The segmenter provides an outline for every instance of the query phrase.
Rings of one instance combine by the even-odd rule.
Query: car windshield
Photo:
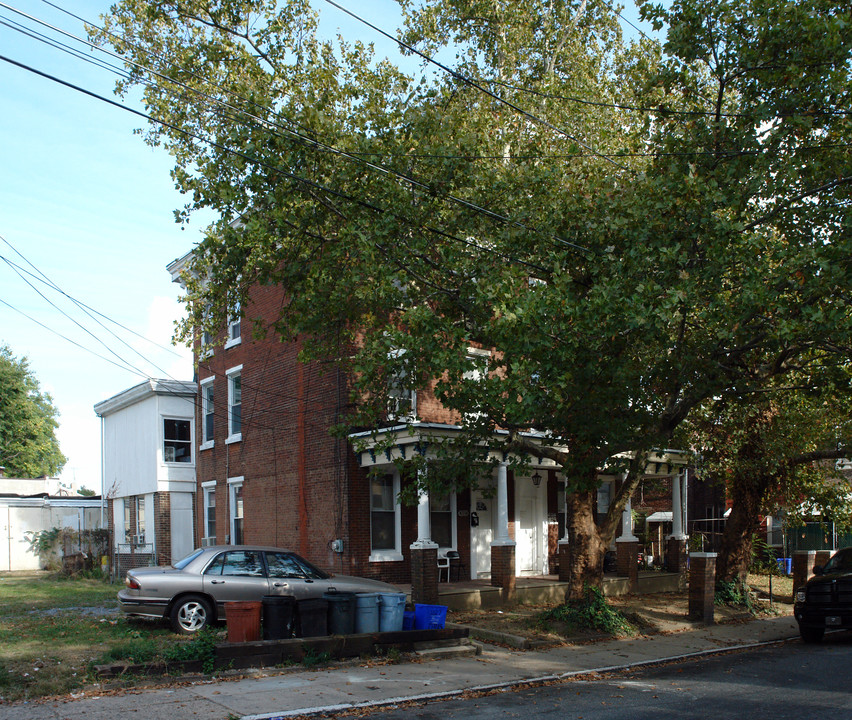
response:
[[[846,548],[837,552],[826,564],[823,569],[824,573],[843,572],[852,572],[852,548]]]
[[[203,549],[198,549],[189,555],[179,560],[172,565],[175,569],[181,570],[183,569],[203,552]]]

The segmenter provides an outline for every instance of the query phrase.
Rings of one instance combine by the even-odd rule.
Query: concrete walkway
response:
[[[539,682],[596,672],[604,672],[797,638],[797,625],[790,615],[707,627],[695,625],[681,632],[534,651],[516,651],[486,644],[481,655],[374,666],[364,661],[312,671],[297,668],[236,678],[188,683],[174,687],[80,697],[56,701],[0,705],[0,717],[7,720],[112,720],[116,718],[148,720],[267,720],[327,711],[455,695],[468,690],[508,687],[521,683]]]

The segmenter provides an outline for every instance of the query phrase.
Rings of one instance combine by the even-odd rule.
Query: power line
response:
[[[536,116],[513,103],[497,95],[474,80],[452,69],[410,45],[390,34],[351,11],[345,8],[333,0],[324,0],[329,4],[399,45],[410,52],[415,54],[444,71],[460,82],[476,89],[500,103],[505,105],[535,123],[553,130],[588,150],[593,155],[623,170],[628,170],[627,166],[617,163],[608,156],[600,153],[591,146],[573,136],[563,129],[543,119]]]
[[[138,62],[128,60],[114,53],[34,17],[10,8],[27,18],[41,24],[126,63],[131,64],[140,69],[197,95],[209,102],[239,114],[229,116],[236,122],[245,123],[246,118],[256,123],[253,127],[263,127],[276,137],[283,137],[271,128],[276,128],[298,139],[305,145],[360,163],[373,170],[398,179],[410,184],[425,195],[438,197],[460,205],[502,223],[542,235],[539,229],[460,197],[444,192],[436,192],[434,186],[411,175],[367,161],[361,154],[339,149],[315,138],[296,131],[277,122],[264,119],[191,87]],[[549,233],[543,233],[546,237],[566,246],[588,253],[588,249]],[[91,23],[50,2],[43,0],[47,4],[60,10],[83,22],[106,32],[104,28]],[[123,77],[130,77],[125,72],[108,63],[101,63],[101,67],[109,69]],[[130,45],[148,54],[147,50],[131,43]],[[150,87],[155,85],[149,81],[139,80]],[[299,128],[299,124],[288,118],[289,122]],[[161,56],[153,55],[162,62],[166,62]],[[257,107],[257,103],[241,98]],[[0,6],[9,8],[6,4],[0,1]],[[198,74],[191,73],[198,80]],[[586,155],[576,154],[581,157]]]

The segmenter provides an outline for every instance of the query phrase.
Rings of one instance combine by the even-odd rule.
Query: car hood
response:
[[[807,586],[815,586],[829,583],[841,579],[847,579],[852,578],[852,573],[848,572],[835,572],[812,577],[807,583]]]

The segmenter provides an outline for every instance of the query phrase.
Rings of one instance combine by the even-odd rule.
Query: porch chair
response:
[[[454,550],[450,550],[446,552],[446,557],[449,564],[448,573],[448,582],[453,574],[455,581],[459,581],[462,577],[462,573],[464,569],[464,565],[461,559],[459,552]]]
[[[440,584],[442,573],[446,570],[446,582],[450,582],[450,553],[453,551],[448,551],[445,556],[438,555],[437,559],[438,575],[438,581]]]

